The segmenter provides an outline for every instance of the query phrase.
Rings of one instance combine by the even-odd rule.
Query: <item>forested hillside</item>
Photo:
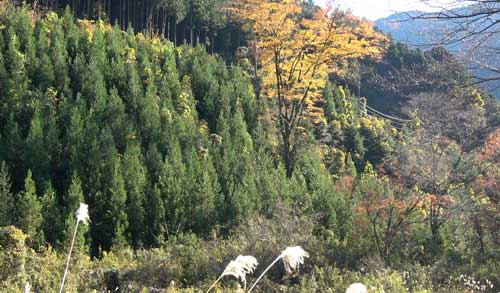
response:
[[[165,38],[177,45],[186,44],[202,44],[211,52],[216,52],[228,59],[232,58],[238,46],[246,41],[246,35],[228,14],[225,9],[227,0],[99,0],[33,0],[23,1],[11,0],[14,4],[26,3],[31,9],[39,11],[54,11],[62,13],[68,6],[76,18],[94,20],[100,19],[111,24],[117,24],[123,31],[130,27],[137,31],[148,31]]]
[[[439,44],[457,56],[463,64],[469,68],[476,78],[475,80],[482,83],[485,88],[489,89],[491,93],[500,99],[500,81],[495,76],[499,74],[497,69],[500,65],[500,59],[496,53],[500,39],[497,26],[500,20],[499,12],[488,16],[486,7],[496,12],[500,7],[500,3],[496,1],[489,2],[481,1],[471,1],[469,6],[451,9],[445,14],[466,15],[472,16],[462,25],[478,36],[475,40],[462,40],[450,38],[449,34],[462,24],[456,19],[444,17],[440,19],[431,14],[415,11],[396,13],[386,18],[380,19],[375,22],[376,27],[390,35],[396,41],[408,44],[412,48],[426,51]],[[482,35],[489,36],[484,41]],[[478,50],[478,47],[487,49]]]
[[[58,292],[64,275],[62,292],[204,292],[213,284],[216,292],[244,292],[278,255],[286,265],[275,265],[254,288],[259,292],[343,292],[351,283],[362,282],[373,292],[498,292],[499,285],[500,104],[473,82],[468,73],[452,55],[440,48],[424,53],[393,42],[366,22],[342,11],[321,9],[309,2],[242,0],[219,3],[190,1],[164,2],[123,0],[115,11],[115,1],[31,1],[28,6],[0,2],[0,268],[0,292],[24,292],[28,283],[32,292]],[[237,274],[224,268],[239,255],[255,256],[259,264]],[[305,251],[293,266],[285,256],[286,248],[300,245]],[[208,37],[216,32],[227,31],[230,39]],[[64,274],[66,256],[71,245],[69,272]],[[89,217],[82,215],[81,202],[88,205]],[[182,45],[186,28],[192,38]],[[173,6],[187,5],[182,15]],[[232,21],[218,23],[221,13]],[[234,43],[230,32],[241,34]],[[124,18],[132,24],[125,31]]]

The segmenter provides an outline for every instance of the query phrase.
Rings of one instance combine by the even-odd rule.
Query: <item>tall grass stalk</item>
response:
[[[248,291],[249,292],[251,292],[255,286],[265,274],[274,264],[280,260],[283,256],[280,254],[263,272],[254,283],[250,288]]]
[[[267,267],[250,288],[247,292],[251,292],[256,285],[272,266],[282,258],[285,268],[286,272],[289,274],[294,270],[298,269],[300,264],[304,264],[304,257],[309,257],[309,254],[305,251],[299,246],[294,247],[288,247]]]
[[[231,275],[237,278],[241,279],[244,285],[244,290],[246,290],[247,283],[246,280],[246,274],[253,273],[258,264],[256,258],[252,256],[247,256],[239,255],[235,260],[230,262],[227,266],[223,272],[213,284],[209,288],[206,292],[208,293],[222,278],[227,275]]]
[[[59,293],[63,293],[64,284],[68,273],[69,267],[72,251],[74,247],[74,243],[76,238],[78,227],[80,222],[87,224],[89,220],[88,209],[88,205],[81,203],[80,202],[80,206],[76,214],[77,221],[75,227],[71,243],[69,252],[67,258],[65,269],[61,283]]]
[[[222,273],[218,278],[209,288],[206,292],[206,293],[210,292],[211,289],[221,280],[224,275]]]

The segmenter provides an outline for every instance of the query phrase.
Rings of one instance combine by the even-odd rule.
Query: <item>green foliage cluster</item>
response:
[[[74,212],[80,201],[89,202],[92,221],[87,239],[93,256],[115,247],[131,246],[136,248],[158,246],[166,239],[184,231],[206,236],[216,226],[224,227],[238,223],[260,209],[257,182],[259,178],[251,133],[258,128],[257,113],[258,105],[249,79],[239,70],[228,70],[222,61],[208,54],[201,48],[174,47],[170,44],[132,32],[124,33],[117,27],[75,21],[69,12],[60,17],[53,13],[33,24],[27,10],[18,10],[19,14],[6,14],[1,18],[0,43],[0,71],[2,76],[0,161],[6,162],[2,164],[2,196],[8,204],[2,207],[2,226],[14,224],[30,235],[38,246],[48,243],[55,247],[62,247],[74,224]]]
[[[311,255],[301,269],[301,274],[282,278],[284,270],[283,266],[277,266],[260,283],[255,292],[267,292],[277,290],[289,292],[343,292],[351,283],[360,282],[365,283],[371,292],[412,292],[416,293],[433,292],[441,293],[474,291],[481,292],[492,292],[486,277],[480,278],[469,275],[450,272],[442,284],[434,284],[435,274],[431,267],[420,265],[409,265],[400,269],[386,268],[375,260],[367,260],[360,264],[359,270],[349,270],[328,262],[324,256],[329,249],[325,242],[313,236],[314,224],[308,219],[295,215],[290,209],[281,207],[274,218],[267,219],[256,217],[243,226],[228,239],[203,240],[192,234],[182,234],[167,240],[162,248],[133,250],[128,248],[103,254],[101,258],[93,260],[83,254],[76,255],[71,263],[70,276],[65,288],[69,292],[112,292],[118,289],[128,292],[204,292],[218,276],[228,262],[242,251],[257,257],[261,267],[276,258],[275,252],[291,241],[302,245]],[[2,266],[0,289],[6,292],[24,292],[24,282],[29,281],[33,289],[39,292],[50,292],[58,290],[66,254],[52,250],[46,250],[38,253],[21,245],[25,234],[14,228],[5,227],[0,230],[0,246],[5,247],[5,239],[17,239],[23,249],[21,254],[11,248],[0,251],[0,262]],[[242,292],[238,281],[226,276],[215,288],[215,292]],[[247,280],[252,283],[258,275],[248,275]],[[12,273],[10,269],[17,269],[16,273]]]
[[[316,139],[323,143],[327,148],[324,155],[326,165],[332,174],[355,175],[362,172],[368,162],[373,165],[379,165],[392,151],[393,146],[397,137],[397,132],[393,125],[385,120],[372,116],[367,115],[365,100],[356,98],[349,91],[342,86],[336,86],[329,81],[324,90],[322,103],[325,119],[325,123],[316,127]]]

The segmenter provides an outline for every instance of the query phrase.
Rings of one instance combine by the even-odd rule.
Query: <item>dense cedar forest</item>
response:
[[[300,245],[309,255],[300,267],[274,266],[255,287],[255,292],[344,292],[351,283],[363,282],[371,292],[497,292],[500,285],[500,102],[474,82],[469,72],[446,49],[413,50],[376,30],[371,24],[344,11],[321,9],[309,1],[233,0],[119,0],[0,1],[0,292],[24,292],[27,283],[33,292],[58,292],[70,243],[75,240],[64,292],[205,292],[237,255],[252,255],[260,262],[255,273],[245,272],[249,286],[285,247]],[[214,292],[244,292],[242,281],[226,276],[215,285]],[[90,223],[74,217],[81,203],[88,204]]]
[[[33,9],[37,10],[62,12],[70,6],[76,19],[100,19],[112,24],[118,24],[122,30],[132,27],[136,31],[147,31],[156,35],[160,35],[177,45],[186,44],[203,45],[211,52],[216,52],[227,58],[231,58],[240,44],[245,42],[245,31],[240,29],[240,25],[231,19],[224,8],[227,0],[99,0],[36,0],[32,1],[24,1]]]

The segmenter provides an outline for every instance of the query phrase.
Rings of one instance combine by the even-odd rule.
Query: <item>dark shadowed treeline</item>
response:
[[[26,2],[33,10],[44,11],[50,10],[62,13],[67,7],[72,10],[75,18],[83,19],[104,20],[112,24],[117,23],[124,31],[131,27],[137,32],[145,31],[162,36],[178,45],[184,44],[199,45],[204,45],[209,52],[217,52],[231,58],[238,46],[246,43],[244,32],[238,26],[229,19],[223,7],[227,4],[227,0],[88,0],[31,0]]]

